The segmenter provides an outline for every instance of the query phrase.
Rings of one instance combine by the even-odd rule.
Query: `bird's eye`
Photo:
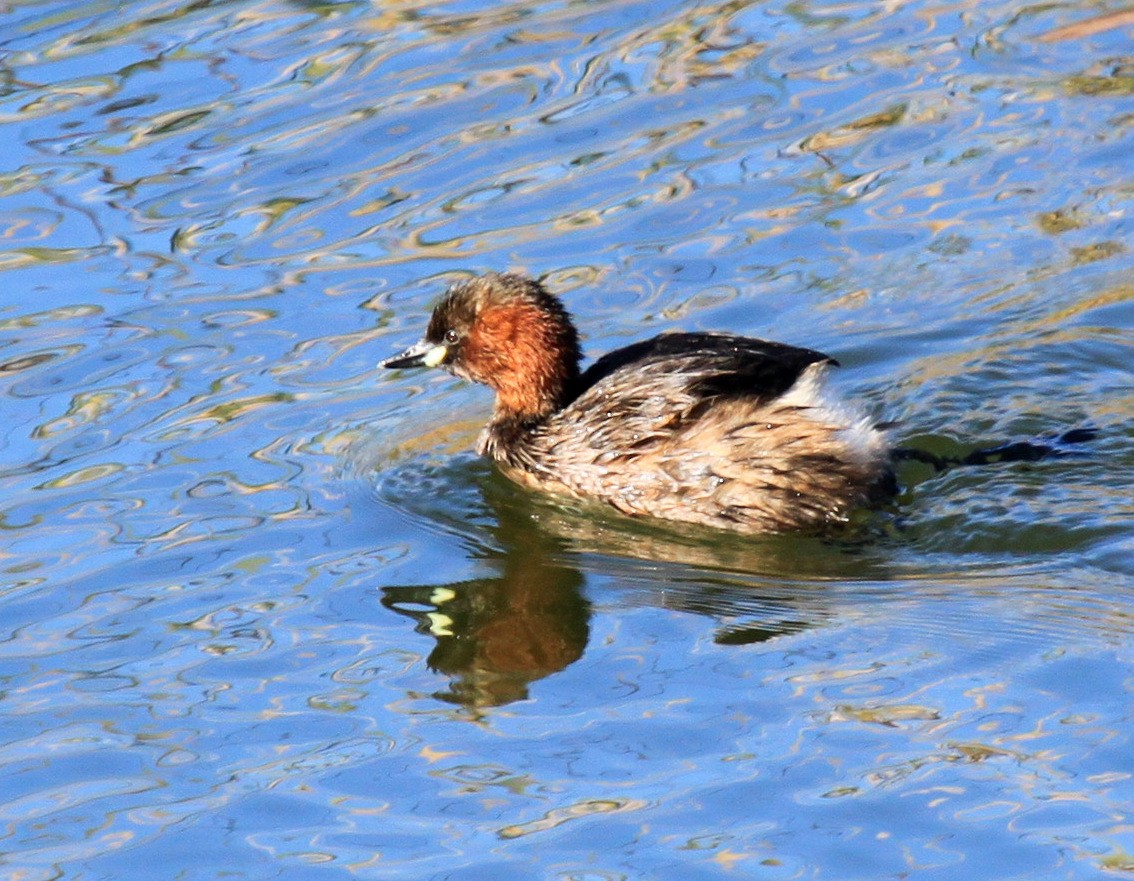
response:
[[[446,332],[444,337],[446,342],[450,344],[456,344],[459,340],[459,335],[456,330],[451,329]]]

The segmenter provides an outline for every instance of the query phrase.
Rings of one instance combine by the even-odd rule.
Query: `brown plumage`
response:
[[[825,394],[820,381],[834,360],[814,350],[727,334],[699,333],[665,334],[606,354],[580,375],[578,335],[562,303],[531,278],[491,273],[453,286],[434,311],[424,340],[383,364],[387,367],[441,366],[458,376],[488,385],[497,393],[493,414],[478,439],[477,451],[492,458],[512,480],[541,489],[601,500],[624,512],[747,532],[819,529],[845,521],[853,509],[878,503],[895,491],[889,446],[882,431]]]

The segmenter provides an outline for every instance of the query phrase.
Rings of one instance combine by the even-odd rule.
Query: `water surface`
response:
[[[1131,13],[1112,3],[512,2],[15,3],[0,14],[0,196],[0,715],[0,866],[24,879],[276,878],[483,879],[1093,878],[1134,872],[1130,711],[1134,677],[1133,264],[1130,229],[1134,69]],[[514,488],[468,451],[490,397],[444,374],[389,374],[375,363],[418,337],[430,305],[449,282],[490,268],[542,275],[575,314],[591,355],[666,329],[728,329],[818,348],[840,359],[838,385],[910,443],[944,455],[1093,425],[1099,437],[1056,459],[934,472],[910,466],[897,509],[842,539],[728,537],[639,523]]]

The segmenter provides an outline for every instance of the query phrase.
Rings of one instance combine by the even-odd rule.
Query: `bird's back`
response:
[[[830,398],[821,380],[834,359],[812,350],[730,334],[664,334],[602,356],[581,376],[571,402],[537,425],[528,426],[493,453],[514,479],[538,487],[599,499],[628,514],[647,515],[748,532],[820,527],[845,520],[850,511],[892,491],[889,448],[884,435],[867,420]]]

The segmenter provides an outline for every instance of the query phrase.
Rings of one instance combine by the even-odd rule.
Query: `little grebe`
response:
[[[895,492],[890,447],[883,432],[862,416],[826,396],[820,380],[835,360],[817,351],[735,335],[712,333],[669,333],[610,352],[581,373],[578,336],[564,305],[535,281],[518,275],[492,273],[453,285],[432,314],[424,340],[381,364],[386,368],[441,367],[462,378],[489,385],[496,393],[494,412],[477,440],[476,451],[493,459],[509,477],[528,486],[605,502],[628,515],[646,515],[745,532],[817,529],[846,521],[851,510],[880,502]]]

